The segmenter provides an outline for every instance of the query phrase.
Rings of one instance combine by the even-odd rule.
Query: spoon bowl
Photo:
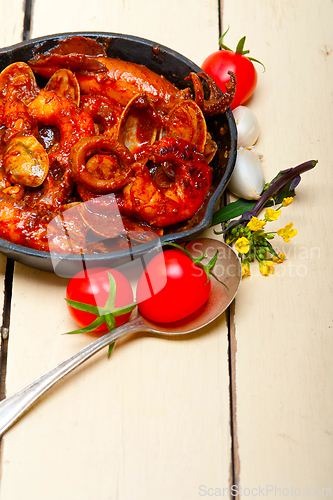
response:
[[[119,338],[130,333],[147,332],[167,336],[184,335],[203,328],[223,313],[233,300],[238,291],[242,275],[240,262],[235,252],[225,243],[209,238],[203,238],[189,243],[186,247],[195,258],[205,253],[207,257],[201,262],[205,264],[219,251],[218,258],[213,270],[218,279],[211,278],[211,292],[208,300],[200,309],[183,319],[175,322],[165,323],[158,323],[152,322],[140,315],[137,310],[133,312],[134,318],[127,323],[107,333],[65,360],[55,367],[39,377],[11,396],[0,402],[0,436],[6,432],[38,398],[63,377],[103,348],[114,342]]]

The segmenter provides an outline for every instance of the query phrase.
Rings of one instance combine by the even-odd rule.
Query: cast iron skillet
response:
[[[97,32],[77,32],[57,34],[38,38],[23,42],[0,50],[0,71],[13,62],[21,61],[25,62],[32,58],[36,53],[41,53],[49,50],[61,40],[71,36],[80,36],[89,37],[107,46],[107,52],[108,56],[138,63],[146,66],[155,72],[163,75],[179,88],[185,88],[190,84],[184,80],[191,72],[198,72],[202,70],[188,59],[176,52],[155,42],[133,36],[113,33]],[[237,145],[237,130],[230,107],[225,114],[207,118],[208,129],[214,139],[218,144],[218,153],[211,164],[214,170],[214,177],[212,191],[204,206],[191,220],[169,227],[159,241],[163,243],[171,241],[178,242],[194,238],[210,225],[216,203],[225,189],[232,173],[235,164]],[[15,244],[0,238],[0,252],[13,259],[28,266],[42,270],[56,273],[62,276],[71,276],[77,271],[82,269],[82,255],[53,254],[32,249]],[[102,254],[84,254],[84,266],[113,266],[128,262],[139,256],[147,253],[156,246],[156,240],[149,243],[141,244],[130,249]],[[41,86],[46,82],[39,81],[37,76],[37,83]]]

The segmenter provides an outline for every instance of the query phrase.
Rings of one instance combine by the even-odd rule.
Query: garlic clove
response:
[[[263,173],[262,171],[260,158],[257,152],[252,148],[238,148],[235,166],[228,185],[228,190],[238,197],[250,200],[255,200],[259,199],[265,184]]]
[[[249,147],[253,146],[256,142],[259,136],[259,124],[257,119],[253,112],[247,107],[243,106],[239,106],[233,110],[233,113],[236,124],[238,138],[237,139],[237,143],[238,147]]]

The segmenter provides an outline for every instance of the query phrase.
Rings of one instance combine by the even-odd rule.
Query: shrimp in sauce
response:
[[[112,248],[125,248],[129,237],[138,242],[161,236],[166,228],[193,218],[203,205],[209,195],[213,181],[213,169],[209,164],[217,148],[207,130],[205,116],[224,113],[232,101],[236,86],[235,75],[231,74],[227,95],[221,96],[213,82],[204,75],[189,74],[193,89],[189,87],[181,90],[164,77],[141,65],[108,57],[103,46],[93,39],[71,36],[46,53],[37,55],[31,61],[14,63],[3,70],[0,76],[0,236],[12,242],[39,250],[50,251],[50,223],[52,227],[52,251],[70,253],[105,252]],[[105,226],[105,214],[117,205],[117,216],[109,219],[117,222],[115,228]],[[88,217],[83,204],[98,200],[93,206],[99,207],[100,214]],[[91,234],[107,237],[109,242],[98,241],[95,246],[89,246],[88,241]],[[44,88],[37,86],[35,74],[48,79]],[[202,81],[209,86],[209,96],[206,100]],[[63,235],[70,229],[73,233],[72,242]],[[107,210],[108,195],[114,204]],[[124,219],[119,227],[119,217]],[[115,243],[120,236],[122,243]]]

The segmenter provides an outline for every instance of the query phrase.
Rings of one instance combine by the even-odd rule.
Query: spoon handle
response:
[[[19,418],[37,399],[58,381],[103,348],[110,344],[120,337],[128,333],[132,333],[146,330],[147,328],[139,315],[127,324],[123,325],[99,338],[42,375],[37,378],[11,396],[5,399],[0,402],[0,437],[4,434],[9,427],[16,422]]]

